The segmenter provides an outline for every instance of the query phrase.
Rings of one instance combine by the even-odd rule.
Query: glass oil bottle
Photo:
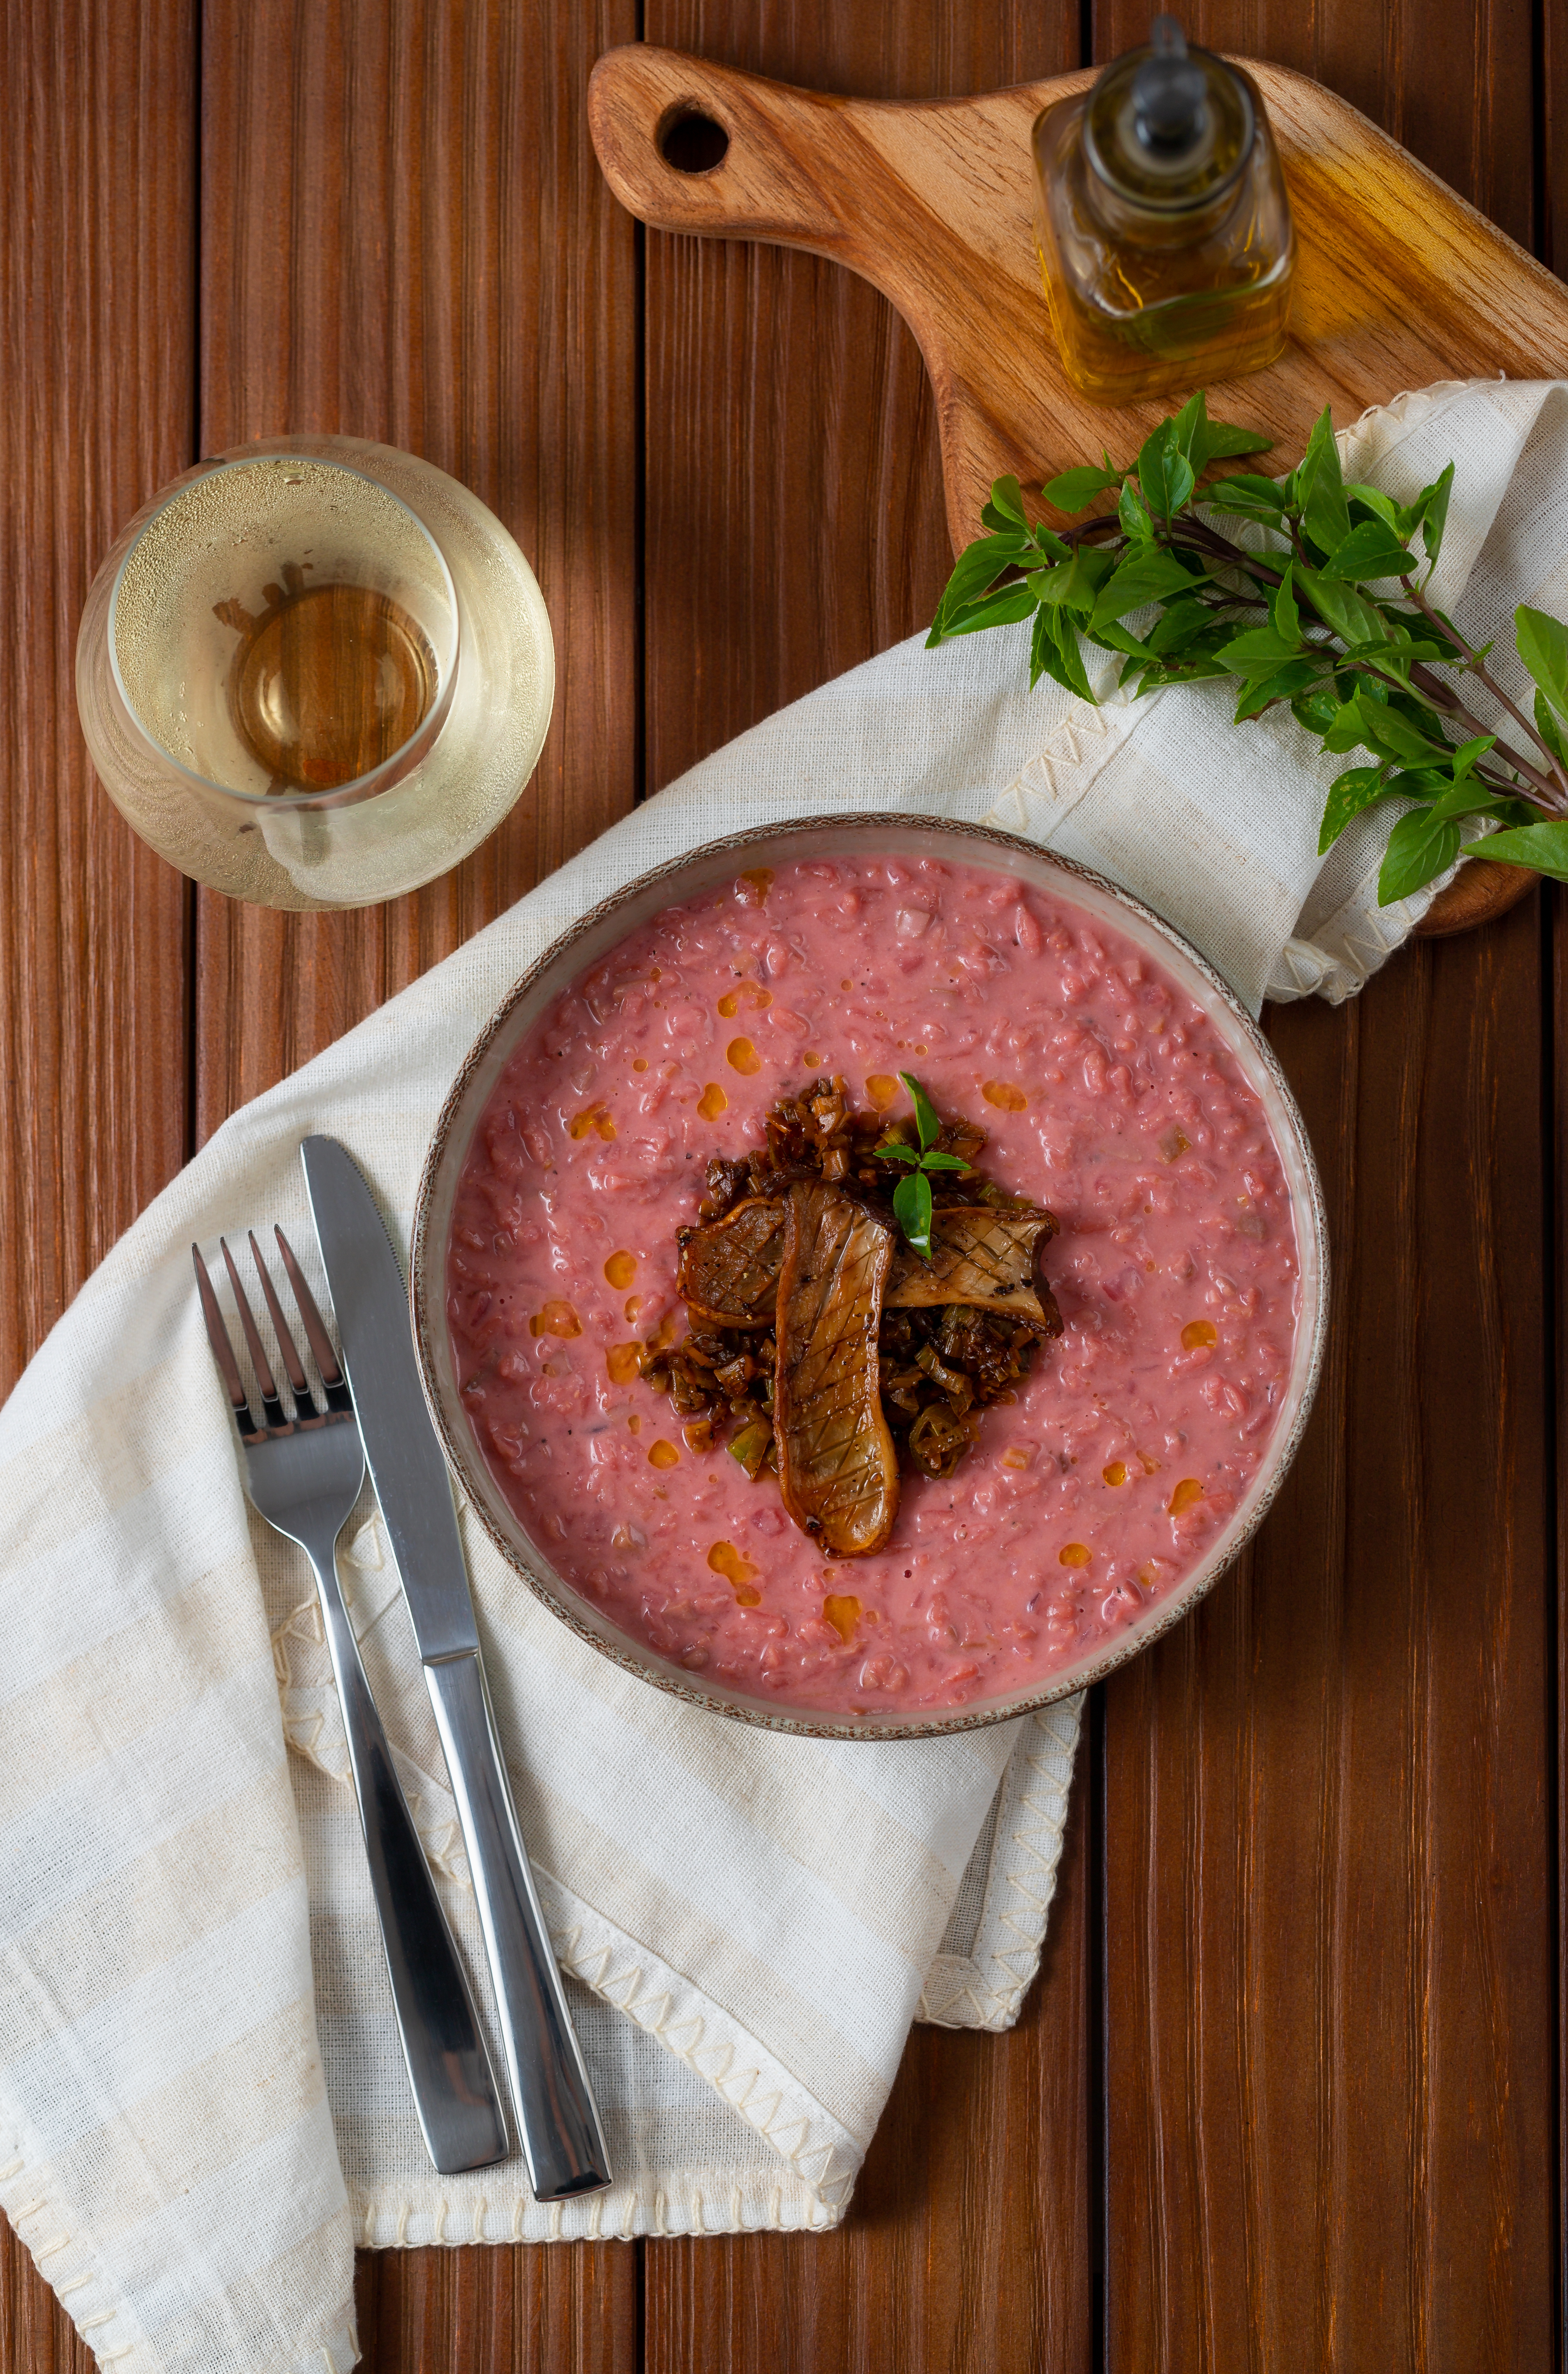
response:
[[[1294,244],[1279,156],[1257,88],[1246,73],[1209,52],[1187,44],[1174,18],[1156,18],[1149,45],[1113,62],[1087,94],[1060,101],[1042,112],[1034,127],[1036,233],[1045,290],[1064,368],[1075,386],[1097,403],[1115,405],[1172,394],[1262,368],[1280,355],[1286,332]]]

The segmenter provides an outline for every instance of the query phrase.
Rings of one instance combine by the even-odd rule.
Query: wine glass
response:
[[[418,458],[369,441],[330,435],[272,438],[202,463],[162,491],[121,533],[89,590],[76,644],[76,691],[83,730],[104,788],[136,832],[188,876],[240,899],[287,910],[357,907],[395,897],[449,870],[495,829],[532,777],[547,728],[554,697],[554,647],[542,594],[513,538],[466,488]]]

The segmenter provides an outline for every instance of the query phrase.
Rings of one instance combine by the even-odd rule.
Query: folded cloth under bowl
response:
[[[132,2374],[349,2366],[353,2246],[830,2227],[841,2216],[913,2020],[1007,2026],[1036,1966],[1055,1876],[1080,1707],[942,1741],[858,1745],[779,1737],[702,1713],[617,1671],[548,1615],[473,1524],[465,1535],[503,1737],[619,2172],[610,2192],[542,2211],[515,2160],[464,2179],[430,2173],[403,2077],[325,1651],[303,1559],[251,1516],[190,1277],[189,1244],[275,1219],[313,1252],[297,1152],[308,1132],[338,1136],[364,1166],[404,1246],[425,1146],[468,1041],[521,970],[610,888],[751,819],[883,808],[992,819],[1111,874],[1170,916],[1248,997],[1352,993],[1422,911],[1375,908],[1379,821],[1364,818],[1320,867],[1316,829],[1328,770],[1288,723],[1234,732],[1225,688],[1187,687],[1092,711],[1049,684],[1029,695],[1021,630],[891,651],[750,733],[634,813],[440,968],[227,1124],[116,1248],[45,1343],[0,1418],[0,1580],[6,1645],[0,1780],[0,2202],[100,2360]],[[1483,641],[1518,600],[1568,607],[1568,408],[1562,387],[1482,383],[1406,397],[1350,432],[1349,472],[1404,496],[1460,457],[1437,595]],[[393,1568],[368,1498],[341,1558],[370,1675],[469,1966],[486,1982],[458,1831]]]

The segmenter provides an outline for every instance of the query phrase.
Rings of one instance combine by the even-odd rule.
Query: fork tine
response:
[[[283,1363],[288,1377],[296,1405],[296,1416],[313,1416],[318,1415],[304,1369],[253,1232],[250,1231],[248,1239],[262,1291],[271,1318]]]
[[[239,1319],[253,1363],[267,1426],[282,1427],[287,1423],[277,1390],[252,1310],[232,1256],[225,1240],[220,1238],[220,1246],[235,1297]]]
[[[281,1227],[275,1226],[275,1235],[287,1275],[297,1302],[310,1345],[330,1395],[333,1389],[346,1391],[335,1353],[313,1295]]]
[[[244,1435],[261,1432],[249,1404],[248,1397],[206,1265],[197,1245],[193,1243],[192,1252],[204,1319],[214,1356],[236,1417]]]

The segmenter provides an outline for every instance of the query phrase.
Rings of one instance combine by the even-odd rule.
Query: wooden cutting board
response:
[[[956,549],[973,537],[992,478],[1011,471],[1028,487],[1100,452],[1129,457],[1167,407],[1155,402],[1112,410],[1089,404],[1062,373],[1043,299],[1033,241],[1030,126],[1041,108],[1092,83],[1088,71],[955,101],[880,103],[794,88],[660,48],[630,44],[600,58],[590,84],[589,120],[599,161],[616,197],[643,222],[662,230],[765,241],[830,256],[870,280],[895,306],[919,341],[937,400],[949,527]],[[1281,148],[1299,246],[1287,351],[1269,370],[1210,387],[1213,413],[1268,429],[1288,468],[1326,403],[1340,427],[1398,393],[1446,377],[1568,377],[1568,289],[1348,103],[1306,77],[1249,60]],[[1512,904],[1535,877],[1473,861],[1428,913],[1428,934],[1465,929]]]

